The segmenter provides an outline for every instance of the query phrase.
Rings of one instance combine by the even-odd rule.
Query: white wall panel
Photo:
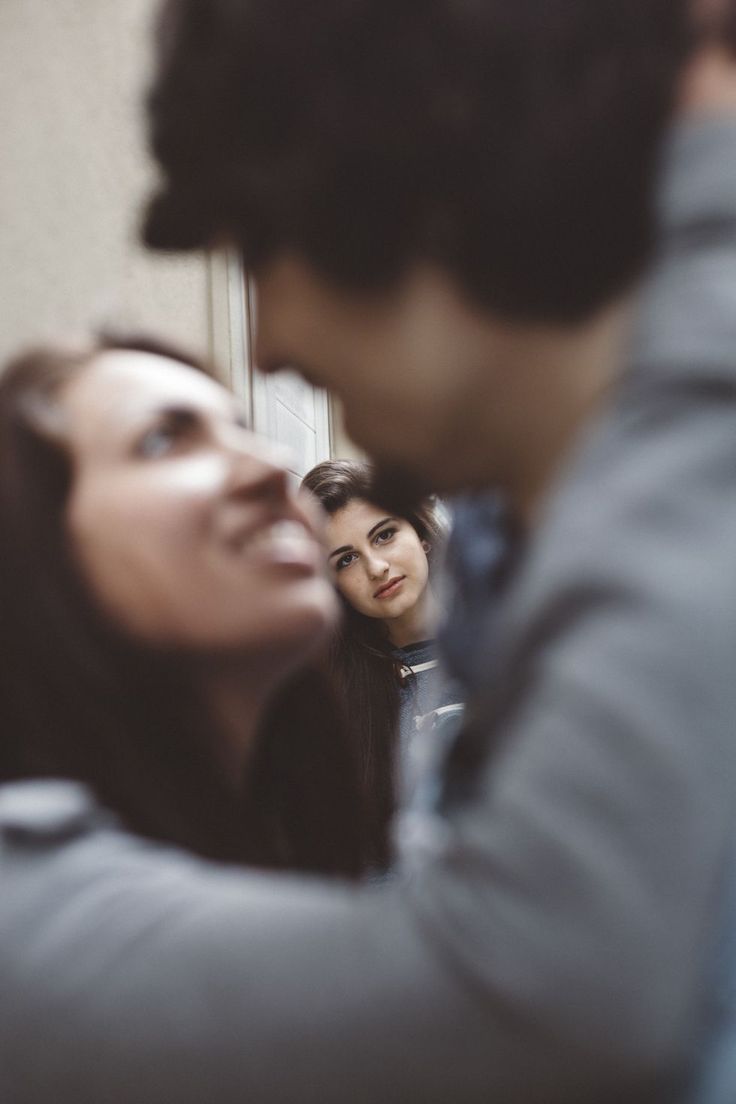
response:
[[[328,393],[314,388],[294,372],[284,371],[266,376],[259,372],[256,365],[251,362],[251,384],[253,424],[256,431],[288,447],[293,454],[292,467],[294,474],[300,478],[316,463],[332,456],[330,405]],[[253,335],[257,322],[257,303],[250,287],[241,299],[248,318],[248,332]]]

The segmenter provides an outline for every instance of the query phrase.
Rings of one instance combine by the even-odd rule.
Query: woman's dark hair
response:
[[[342,598],[343,616],[340,628],[334,635],[330,658],[336,687],[343,693],[345,711],[353,718],[351,731],[357,742],[357,755],[360,763],[374,860],[378,865],[385,865],[391,857],[388,830],[395,803],[394,781],[396,768],[400,675],[400,666],[383,621],[363,615]],[[337,458],[319,463],[303,478],[302,487],[313,493],[330,516],[355,500],[372,501],[374,471],[370,464]],[[446,533],[438,508],[429,498],[404,515],[419,537],[430,544],[430,572]]]
[[[102,351],[112,348],[156,352],[199,368],[193,358],[155,342],[107,340],[85,349],[42,348],[16,358],[0,375],[0,781],[46,776],[70,777],[85,782],[133,831],[219,860],[355,875],[365,867],[366,848],[358,772],[346,726],[324,670],[300,671],[273,699],[262,724],[240,788],[229,779],[219,763],[217,731],[189,660],[131,639],[100,611],[79,571],[67,533],[66,504],[75,477],[58,398],[64,387]]]
[[[284,248],[298,253],[336,285],[357,290],[386,289],[417,260],[438,264],[484,309],[520,320],[578,322],[627,288],[648,260],[654,236],[654,191],[661,141],[674,104],[679,76],[696,40],[690,17],[690,0],[295,0],[168,0],[160,24],[158,72],[149,102],[151,142],[164,179],[148,213],[144,234],[149,245],[166,249],[193,249],[228,235],[255,271]]]

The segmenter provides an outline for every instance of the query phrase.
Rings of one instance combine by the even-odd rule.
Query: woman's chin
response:
[[[167,652],[193,658],[199,661],[262,667],[263,663],[272,665],[274,670],[292,666],[310,657],[326,645],[339,620],[339,604],[333,588],[328,582],[314,580],[312,584],[276,603],[269,603],[255,610],[252,604],[238,611],[230,609],[224,617],[186,632],[181,630],[147,642]]]
[[[340,611],[339,603],[332,587],[328,583],[323,590],[319,589],[311,601],[295,602],[281,623],[274,621],[271,632],[271,643],[274,653],[282,647],[284,652],[306,660],[326,646],[339,621]]]

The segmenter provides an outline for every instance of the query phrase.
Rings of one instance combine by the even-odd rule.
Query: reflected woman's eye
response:
[[[165,456],[175,449],[182,441],[193,433],[198,424],[198,419],[192,412],[184,410],[168,411],[163,415],[138,438],[135,447],[135,454],[145,459],[154,459]]]
[[[385,529],[380,531],[374,538],[376,544],[383,544],[388,543],[397,532],[397,528],[393,526],[390,526]]]
[[[351,551],[344,554],[336,560],[335,568],[338,572],[349,566],[356,559],[358,554],[354,551]]]

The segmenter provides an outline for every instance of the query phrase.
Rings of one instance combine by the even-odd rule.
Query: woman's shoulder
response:
[[[6,783],[0,787],[0,836],[5,846],[53,843],[72,837],[104,819],[109,821],[109,815],[104,816],[92,793],[85,785],[72,780],[51,778],[47,779],[32,779]]]
[[[393,656],[400,665],[402,674],[419,673],[423,671],[432,670],[438,667],[439,663],[437,641],[433,639],[428,639],[409,644],[403,647],[393,649]]]
[[[0,975],[4,983],[0,1014],[0,1053],[10,1056],[2,1064],[3,1101],[79,1100],[79,1070],[84,1070],[85,1100],[108,1100],[110,1083],[116,1086],[115,1100],[202,1100],[221,1072],[224,1051],[237,1071],[243,1044],[242,1026],[265,1001],[272,974],[263,967],[261,997],[254,996],[254,960],[262,961],[258,942],[301,903],[305,914],[341,901],[346,911],[356,890],[316,891],[306,879],[264,879],[263,874],[212,863],[159,843],[149,843],[125,830],[83,786],[52,780],[0,785]],[[296,941],[288,937],[278,949],[278,962]]]
[[[47,915],[50,930],[57,910],[76,895],[90,906],[88,916],[96,912],[101,923],[116,922],[112,902],[115,897],[129,906],[146,901],[153,907],[165,907],[168,893],[191,892],[196,897],[200,883],[208,881],[207,871],[226,870],[170,845],[148,841],[127,830],[117,817],[103,806],[89,788],[71,779],[32,779],[0,785],[0,879],[4,888],[0,896],[0,928],[23,932],[25,920]],[[0,948],[3,956],[7,949],[6,941]]]

